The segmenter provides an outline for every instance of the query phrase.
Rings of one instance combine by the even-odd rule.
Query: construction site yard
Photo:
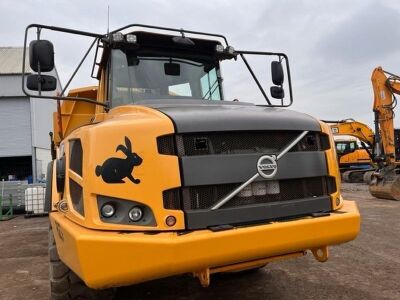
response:
[[[362,216],[361,233],[355,241],[330,248],[330,259],[325,263],[318,263],[309,252],[304,258],[295,259],[282,262],[271,263],[258,271],[241,274],[221,274],[212,276],[210,288],[202,288],[198,280],[190,276],[181,276],[157,280],[128,287],[118,288],[116,299],[292,299],[400,299],[400,202],[372,198],[365,184],[342,184],[342,191],[345,199],[356,200]],[[0,223],[0,300],[21,299],[49,299],[47,242],[48,221],[46,217],[25,219],[22,215],[14,219]]]

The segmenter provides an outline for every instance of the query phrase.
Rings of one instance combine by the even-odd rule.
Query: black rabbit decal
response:
[[[122,152],[126,155],[126,159],[112,157],[106,160],[103,164],[96,167],[95,172],[97,176],[101,176],[105,183],[124,183],[123,179],[127,178],[136,184],[140,184],[140,179],[134,178],[132,172],[135,166],[139,166],[143,161],[141,157],[135,153],[132,152],[132,147],[131,142],[128,137],[125,137],[125,145],[121,144],[117,146],[116,151],[120,150]]]

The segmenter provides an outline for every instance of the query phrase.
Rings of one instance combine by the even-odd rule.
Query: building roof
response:
[[[7,74],[22,74],[22,65],[23,47],[0,47],[0,74],[4,75]],[[28,50],[27,48],[26,59],[26,71],[30,73],[31,71],[28,61]]]

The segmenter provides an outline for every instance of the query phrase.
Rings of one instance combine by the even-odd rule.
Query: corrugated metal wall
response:
[[[22,80],[21,75],[6,75],[0,74],[0,97],[17,97],[15,96],[27,97],[23,94],[21,86],[22,84]]]
[[[23,48],[7,47],[0,47],[0,158],[6,159],[6,162],[10,162],[12,157],[18,157],[18,159],[32,156],[33,162],[27,167],[33,167],[33,177],[41,178],[46,169],[47,163],[50,159],[50,141],[48,133],[52,130],[52,114],[56,109],[56,102],[51,100],[46,100],[31,98],[30,100],[22,91],[21,84],[22,54]],[[56,92],[45,92],[42,94],[50,96],[61,91],[61,87],[59,83]],[[54,69],[50,74],[58,78],[57,73]],[[38,93],[31,91],[32,95]]]
[[[4,98],[0,98],[0,157],[19,156],[28,156],[32,155],[32,148],[30,118],[30,103],[28,98],[24,98],[12,98],[8,99]]]
[[[31,113],[33,136],[32,143],[34,147],[42,148],[46,149],[50,149],[50,138],[48,133],[53,130],[53,114],[57,109],[57,102],[53,100],[37,99],[31,98]]]

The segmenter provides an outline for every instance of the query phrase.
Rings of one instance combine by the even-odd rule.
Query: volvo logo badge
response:
[[[277,164],[276,157],[274,156],[268,155],[264,155],[259,158],[257,162],[257,168],[258,174],[262,177],[266,179],[270,179],[274,177],[276,175],[278,168],[277,169]]]

